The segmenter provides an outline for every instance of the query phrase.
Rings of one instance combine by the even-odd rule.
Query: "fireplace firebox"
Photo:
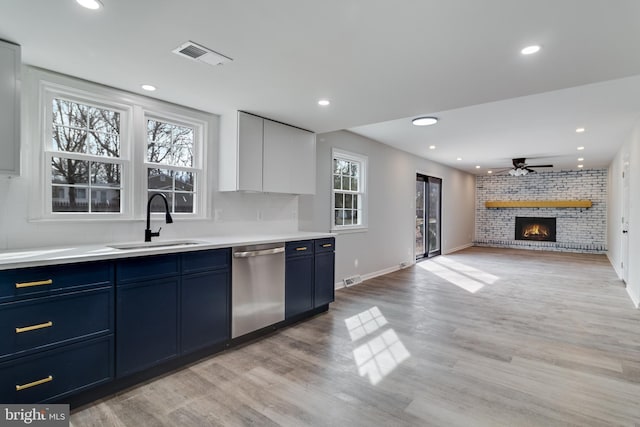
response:
[[[542,241],[555,242],[556,240],[556,218],[534,217],[516,217],[515,228],[515,239],[518,240]]]

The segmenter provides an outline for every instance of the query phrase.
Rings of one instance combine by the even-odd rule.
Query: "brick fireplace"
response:
[[[607,170],[602,169],[576,171],[542,172],[517,177],[508,175],[480,176],[476,177],[476,215],[474,244],[478,246],[505,247],[569,252],[600,253],[606,252],[606,226]],[[524,207],[510,208],[486,208],[484,202],[496,200],[508,201],[531,200],[592,200],[591,208]],[[540,226],[535,232],[528,232],[528,238],[516,238],[517,218],[554,218],[555,235],[552,239],[541,236]],[[548,227],[550,224],[537,224]]]

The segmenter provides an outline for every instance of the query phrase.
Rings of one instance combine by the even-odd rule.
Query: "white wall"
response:
[[[336,240],[336,281],[357,274],[366,277],[395,269],[403,262],[414,262],[415,222],[415,186],[416,172],[443,179],[442,198],[442,245],[443,253],[451,252],[471,245],[474,229],[475,179],[473,175],[418,157],[347,131],[339,131],[317,135],[317,187],[315,196],[300,196],[300,229],[311,231],[330,231],[331,222],[331,148],[338,148],[368,157],[367,185],[368,203],[368,230],[363,232],[340,233]]]
[[[41,110],[38,103],[38,85],[35,75],[41,75],[43,71],[23,66],[23,96],[21,145],[22,161],[22,175],[17,177],[0,176],[0,250],[45,246],[132,241],[142,241],[144,237],[145,219],[143,212],[137,212],[135,220],[117,221],[48,221],[36,220],[33,213],[39,210],[41,184],[34,156],[41,156],[41,135],[38,116]],[[208,171],[208,199],[210,218],[198,220],[177,220],[172,224],[166,224],[162,221],[153,221],[152,229],[162,226],[161,239],[181,238],[196,238],[200,236],[261,232],[288,232],[297,230],[298,197],[293,195],[283,195],[252,193],[222,193],[217,190],[218,115],[199,112],[193,112],[205,117],[209,124],[208,153],[205,167]],[[118,93],[121,97],[141,105],[158,107],[159,102],[150,98],[104,87],[69,77],[43,72],[59,84],[72,85],[85,90],[111,90]]]
[[[620,264],[622,260],[622,241],[621,224],[623,197],[622,171],[625,159],[629,160],[629,177],[630,195],[629,206],[630,210],[628,239],[629,239],[627,291],[637,308],[640,304],[640,263],[636,262],[640,254],[640,123],[638,123],[616,155],[609,168],[610,172],[609,179],[610,184],[609,197],[608,256],[617,273],[621,276]]]

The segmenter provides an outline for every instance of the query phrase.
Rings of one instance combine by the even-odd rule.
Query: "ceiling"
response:
[[[83,9],[73,0],[0,0],[0,38],[22,45],[23,62],[137,93],[144,82],[159,88],[151,96],[220,115],[240,109],[319,132],[347,129],[433,160],[476,173],[486,173],[486,167],[509,167],[511,157],[547,157],[541,162],[576,169],[577,145],[584,146],[585,168],[606,166],[635,122],[640,119],[640,57],[637,53],[637,42],[640,38],[640,2],[633,0],[537,0],[448,0],[356,1],[238,0],[101,0],[105,7],[98,11]],[[170,51],[189,39],[235,59],[224,66],[211,66],[179,57]],[[435,127],[415,128],[409,119],[421,115],[437,115],[441,120]],[[519,49],[532,43],[543,46],[538,55],[522,56]],[[322,98],[330,99],[332,105],[322,108],[316,102]],[[575,134],[576,127],[586,127],[585,133]]]

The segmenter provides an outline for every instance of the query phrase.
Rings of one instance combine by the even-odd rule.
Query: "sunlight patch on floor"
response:
[[[487,284],[492,284],[499,280],[499,277],[459,262],[455,261],[452,259],[442,256],[433,258],[431,261],[440,264],[460,273],[464,274],[474,279]]]
[[[376,385],[399,365],[410,357],[410,354],[396,333],[392,328],[388,328],[381,333],[376,332],[389,323],[376,306],[375,306],[358,314],[345,319],[345,324],[353,342],[364,339],[374,333],[378,334],[353,350],[353,356],[357,366],[359,375],[367,377],[372,385]]]
[[[426,260],[428,261],[423,261],[417,264],[418,267],[430,272],[452,284],[471,293],[475,293],[484,287],[484,283],[483,283],[468,276],[460,273],[440,264],[434,262],[434,260]]]

